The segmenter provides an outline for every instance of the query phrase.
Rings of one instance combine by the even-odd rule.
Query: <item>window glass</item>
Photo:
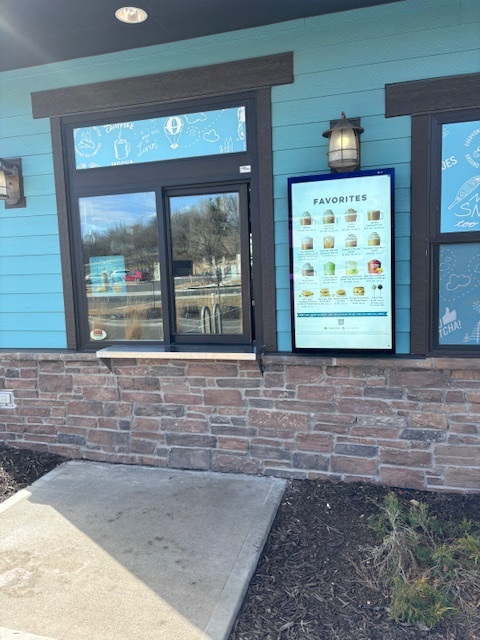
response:
[[[162,117],[77,128],[73,130],[75,153],[75,162],[77,170],[120,165],[171,160],[184,158],[243,152],[247,150],[245,106],[201,112],[173,115]]]
[[[186,334],[242,334],[244,322],[243,316],[240,217],[240,200],[238,191],[225,193],[173,196],[168,199],[170,218],[175,311],[175,332]]]
[[[476,346],[480,345],[480,242],[475,243],[456,243],[439,245],[439,294],[438,298],[439,312],[439,345],[455,345]]]
[[[155,192],[119,194],[79,198],[79,206],[84,266],[84,274],[90,339],[100,341],[163,340],[163,331]]]
[[[443,124],[442,128],[441,187],[441,220],[440,229],[442,233],[480,231],[480,120]]]

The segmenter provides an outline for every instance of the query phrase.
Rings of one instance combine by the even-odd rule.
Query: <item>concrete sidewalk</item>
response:
[[[68,462],[0,505],[0,640],[219,640],[227,638],[285,488],[285,482],[279,479],[79,462]]]

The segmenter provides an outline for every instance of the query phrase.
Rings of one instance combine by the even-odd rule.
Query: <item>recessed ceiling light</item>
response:
[[[123,7],[114,12],[117,19],[125,23],[132,24],[136,24],[144,22],[147,19],[148,15],[145,10],[135,7]]]

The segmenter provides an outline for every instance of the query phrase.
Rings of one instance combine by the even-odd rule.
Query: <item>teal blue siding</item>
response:
[[[63,329],[58,331],[50,329],[49,324],[49,314],[40,314],[36,314],[37,322],[37,329],[31,329],[23,330],[14,323],[13,330],[3,329],[3,317],[2,320],[2,330],[0,336],[0,349],[11,349],[13,344],[15,349],[65,349],[65,330]]]
[[[362,117],[362,168],[394,167],[396,172],[395,207],[396,297],[396,340],[398,353],[409,353],[410,273],[410,117],[385,119],[384,84],[389,83],[479,71],[480,3],[476,0],[407,0],[397,3],[192,40],[0,74],[0,154],[7,157],[20,156],[23,160],[27,209],[0,211],[0,348],[66,348],[61,273],[49,120],[32,120],[30,92],[194,67],[293,50],[295,83],[272,89],[274,187],[278,344],[281,351],[291,350],[287,177],[327,172],[326,141],[321,134],[343,110],[349,117]]]
[[[10,314],[14,321],[19,314],[30,313],[43,314],[38,318],[37,327],[49,317],[45,314],[53,313],[58,314],[63,314],[63,294],[61,290],[55,294],[50,290],[44,293],[29,291],[27,296],[22,292],[17,291],[5,297],[2,303],[2,312],[5,314]],[[58,280],[56,277],[58,289]],[[63,330],[63,324],[60,329]]]
[[[58,226],[56,214],[46,215],[44,211],[39,216],[28,216],[13,218],[7,218],[3,220],[0,226],[2,241],[8,238],[21,237],[33,237],[38,239],[43,236],[53,235],[58,233]]]

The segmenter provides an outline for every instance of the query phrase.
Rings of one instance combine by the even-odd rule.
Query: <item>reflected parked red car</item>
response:
[[[126,281],[127,282],[137,282],[150,281],[152,277],[148,271],[140,270],[116,270],[111,273],[111,278],[112,282]]]

